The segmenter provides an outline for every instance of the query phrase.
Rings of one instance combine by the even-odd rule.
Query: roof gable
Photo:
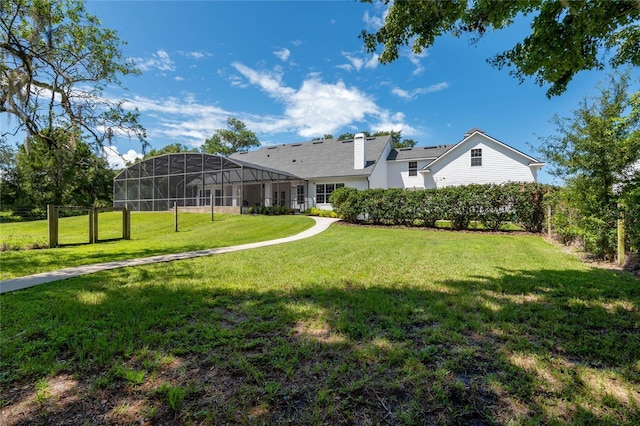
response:
[[[452,146],[440,156],[424,168],[424,170],[428,170],[433,166],[447,160],[453,156],[465,145],[473,138],[476,136],[480,136],[490,143],[495,144],[504,148],[508,151],[512,153],[513,157],[521,160],[525,164],[532,166],[542,166],[544,163],[494,138],[493,138],[482,131],[475,128],[464,134],[465,135],[464,139]]]

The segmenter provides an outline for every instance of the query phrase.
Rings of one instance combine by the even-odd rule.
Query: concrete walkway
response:
[[[302,232],[292,236],[271,240],[234,246],[163,255],[88,265],[73,267],[21,277],[0,282],[0,294],[6,293],[31,287],[38,285],[107,270],[165,262],[173,261],[226,253],[291,242],[311,237],[325,231],[332,223],[340,219],[313,217],[317,224]]]

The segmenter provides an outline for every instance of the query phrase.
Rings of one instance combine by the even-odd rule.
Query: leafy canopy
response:
[[[80,140],[71,145],[69,134],[57,128],[52,134],[48,134],[46,139],[36,137],[31,141],[29,151],[23,144],[18,150],[14,159],[14,168],[11,173],[0,178],[1,183],[15,189],[12,200],[3,196],[3,201],[10,205],[45,208],[47,204],[85,205],[110,205],[112,201],[112,185],[114,174],[105,159],[95,154],[88,143]],[[51,140],[55,141],[53,145],[48,144]]]
[[[192,147],[179,143],[173,143],[158,149],[154,148],[150,150],[145,154],[143,158],[138,160],[139,161],[150,158],[165,154],[176,153],[198,152],[197,148]]]
[[[640,133],[640,92],[631,92],[629,82],[629,74],[611,76],[608,87],[600,88],[599,97],[592,99],[585,99],[573,113],[573,117],[561,118],[556,115],[551,122],[557,126],[557,134],[546,138],[540,149],[545,158],[552,166],[551,174],[562,178],[566,184],[564,197],[567,205],[574,209],[580,219],[577,225],[585,240],[590,251],[611,259],[615,251],[615,234],[616,220],[620,214],[620,203],[634,203],[640,186]],[[628,226],[637,227],[638,221],[628,220]],[[635,235],[640,235],[640,229],[632,229]]]
[[[133,63],[123,58],[120,50],[123,43],[112,30],[101,28],[99,19],[87,13],[81,0],[1,0],[0,5],[0,114],[6,114],[16,120],[12,125],[2,127],[0,136],[13,135],[24,132],[53,146],[58,140],[53,136],[58,130],[70,135],[71,141],[89,138],[97,149],[117,135],[137,137],[145,145],[145,131],[138,121],[138,112],[125,109],[123,101],[111,100],[102,95],[106,86],[120,85],[119,76],[138,73]]]
[[[236,152],[244,152],[253,147],[261,145],[258,139],[254,132],[246,128],[246,126],[241,120],[231,117],[227,118],[227,129],[217,129],[211,137],[207,139],[201,148],[202,152],[212,154],[218,154],[227,156]]]
[[[531,16],[531,34],[514,47],[491,58],[489,62],[498,68],[513,67],[510,73],[521,81],[532,76],[538,85],[551,85],[547,92],[548,97],[562,94],[573,77],[580,71],[604,68],[604,52],[611,53],[609,62],[614,68],[626,64],[640,66],[640,3],[636,0],[590,0],[568,1],[547,0],[531,1],[459,0],[396,0],[390,7],[383,26],[373,33],[364,30],[361,35],[367,50],[373,53],[380,44],[383,48],[380,58],[381,63],[389,63],[399,58],[399,49],[410,44],[416,54],[435,44],[436,39],[446,34],[457,36],[470,33],[474,42],[479,41],[486,32],[505,28],[524,16]],[[390,0],[381,0],[387,5]],[[374,0],[360,0],[370,3]]]

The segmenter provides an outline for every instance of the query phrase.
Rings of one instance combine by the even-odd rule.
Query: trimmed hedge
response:
[[[249,207],[247,210],[247,214],[260,215],[289,215],[294,214],[293,210],[284,206],[256,206],[254,207]]]
[[[338,188],[329,197],[334,210],[344,220],[352,223],[363,221],[375,224],[435,227],[436,220],[449,220],[453,229],[467,229],[471,221],[477,221],[490,230],[497,230],[507,222],[511,222],[530,232],[542,232],[545,219],[545,195],[554,191],[554,187],[536,183],[509,183],[504,185],[486,184],[477,184],[420,190],[388,189],[372,189],[360,191],[353,188]]]

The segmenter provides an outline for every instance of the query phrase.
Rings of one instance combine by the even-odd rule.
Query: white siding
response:
[[[388,187],[391,188],[419,189],[428,188],[425,181],[425,176],[420,172],[425,166],[431,162],[431,160],[401,160],[397,161],[389,161],[387,166],[388,176]],[[409,161],[417,161],[417,176],[409,176]]]
[[[320,209],[327,210],[331,210],[332,208],[330,203],[316,203],[316,184],[333,183],[333,184],[340,183],[344,183],[345,187],[355,188],[359,190],[363,190],[368,189],[368,182],[366,177],[358,178],[344,178],[336,177],[338,178],[317,179],[309,183],[309,196],[312,197],[312,205]]]
[[[385,160],[389,157],[391,149],[391,143],[388,143],[385,147],[379,159],[368,159],[371,160],[375,160],[376,162],[375,166],[369,178],[369,182],[370,188],[380,188],[384,189],[389,188],[388,173],[389,162]]]
[[[528,164],[528,160],[520,154],[481,135],[477,134],[455,147],[430,168],[431,174],[436,186],[440,187],[458,185],[464,185],[473,183],[482,184],[492,183],[499,184],[507,182],[534,182],[537,178]],[[471,149],[482,149],[482,166],[471,166]]]

